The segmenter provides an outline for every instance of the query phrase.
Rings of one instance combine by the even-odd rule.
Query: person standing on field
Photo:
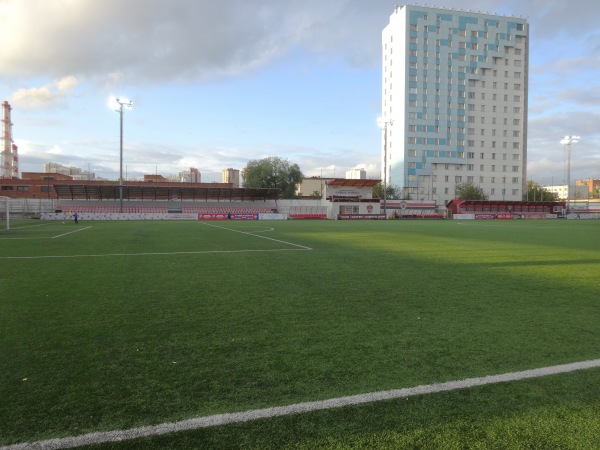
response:
[[[79,213],[75,212],[72,217],[73,217],[75,224],[78,224],[78,214]]]

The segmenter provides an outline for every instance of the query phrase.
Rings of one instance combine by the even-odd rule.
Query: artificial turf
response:
[[[140,426],[213,414],[247,410],[507,372],[599,358],[600,238],[598,221],[553,221],[498,222],[416,221],[359,222],[343,221],[227,222],[133,222],[27,223],[0,234],[0,277],[3,295],[0,304],[0,445]],[[125,446],[215,447],[366,448],[420,447],[425,448],[543,448],[545,443],[567,448],[584,448],[598,442],[589,430],[598,429],[599,369],[585,372],[389,402],[139,440],[121,444]]]

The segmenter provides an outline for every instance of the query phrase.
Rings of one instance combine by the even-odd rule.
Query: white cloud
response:
[[[51,155],[61,155],[64,153],[63,149],[59,146],[57,145],[55,145],[48,149],[47,153]]]
[[[303,57],[302,67],[319,77],[319,64],[332,61],[379,70],[381,58],[381,32],[394,8],[388,0],[255,0],[244,2],[237,0],[0,0],[0,80],[13,94],[9,101],[15,109],[30,110],[60,106],[75,92],[90,95],[72,117],[44,117],[38,110],[22,116],[14,128],[18,140],[26,125],[37,123],[41,134],[31,140],[49,141],[39,158],[49,158],[55,142],[61,142],[62,156],[67,164],[116,166],[92,154],[105,147],[96,144],[62,145],[62,139],[104,139],[111,133],[95,134],[107,124],[91,114],[95,84],[109,92],[125,92],[134,96],[136,105],[151,105],[150,95],[183,81],[190,85],[255,74],[291,54]],[[597,101],[600,97],[600,86],[596,78],[600,62],[600,41],[596,24],[600,3],[589,0],[577,0],[571,3],[555,0],[480,0],[475,7],[483,11],[528,16],[531,26],[530,106],[529,131],[529,173],[541,178],[561,172],[560,137],[566,134],[581,134],[583,139],[572,170],[581,170],[578,163],[585,158],[588,169],[600,170]],[[176,172],[191,166],[216,171],[225,166],[243,167],[248,160],[276,154],[298,163],[307,175],[340,174],[362,161],[370,177],[379,177],[378,135],[372,145],[319,141],[313,138],[303,141],[301,149],[271,133],[260,148],[253,148],[245,141],[227,143],[233,148],[198,148],[219,139],[186,143],[186,148],[174,144],[158,132],[155,139],[133,148],[128,134],[126,153],[130,166],[147,161],[147,169]],[[473,0],[438,0],[434,6],[473,9]],[[88,115],[91,125],[82,122],[59,131],[59,125]],[[253,97],[246,114],[266,114],[256,109],[259,102]],[[379,91],[374,98],[373,119],[379,114]],[[249,101],[241,95],[232,108]],[[347,120],[355,126],[353,109]],[[127,133],[136,126],[128,121]],[[341,130],[340,139],[351,133]],[[82,129],[81,137],[70,138]],[[108,153],[114,155],[114,141]],[[551,155],[550,162],[539,158]],[[201,98],[198,109],[206,106]],[[329,107],[324,100],[319,108]],[[335,103],[335,94],[328,94]]]
[[[72,89],[78,85],[79,81],[73,76],[68,76],[39,87],[23,88],[19,89],[11,95],[10,102],[13,106],[23,109],[38,109],[55,106],[58,101],[66,97],[71,93]]]

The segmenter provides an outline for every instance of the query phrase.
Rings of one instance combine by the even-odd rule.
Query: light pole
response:
[[[578,143],[580,138],[579,136],[566,136],[561,140],[561,144],[567,145],[568,156],[567,157],[567,214],[569,213],[570,207],[571,191],[570,187],[571,169],[571,147],[572,143]]]
[[[132,109],[132,102],[128,100],[116,98],[116,103],[119,105],[117,111],[120,115],[120,161],[119,184],[120,213],[124,212],[123,211],[123,108]]]
[[[388,134],[387,132],[388,126],[393,125],[393,119],[386,120],[381,117],[377,119],[378,126],[383,130],[384,136],[384,173],[383,180],[383,209],[385,218],[387,221],[386,199],[387,201],[387,180],[388,176],[387,169],[387,138]]]

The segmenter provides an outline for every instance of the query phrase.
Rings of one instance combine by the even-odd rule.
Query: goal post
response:
[[[9,197],[0,196],[0,219],[2,223],[1,227],[7,230],[11,229],[10,228],[10,208]]]

